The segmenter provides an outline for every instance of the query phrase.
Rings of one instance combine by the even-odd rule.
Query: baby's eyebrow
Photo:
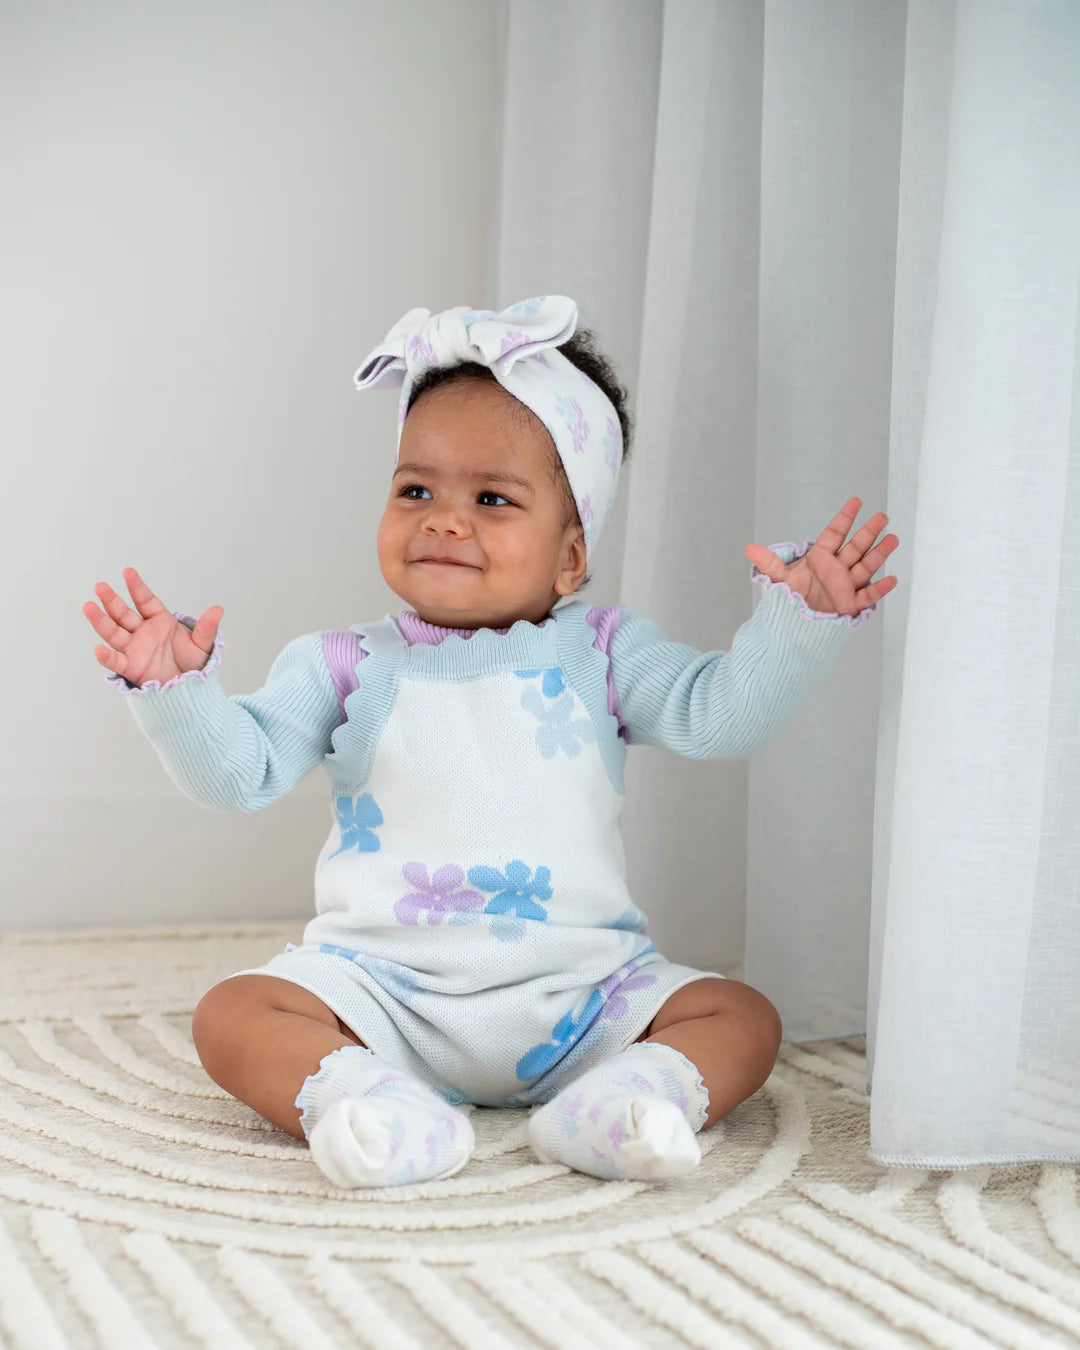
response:
[[[528,491],[533,492],[533,485],[527,480],[509,471],[477,471],[470,476],[480,481],[510,484]],[[393,478],[403,473],[416,474],[431,477],[439,477],[439,471],[435,467],[414,462],[406,462],[398,465],[394,472]]]

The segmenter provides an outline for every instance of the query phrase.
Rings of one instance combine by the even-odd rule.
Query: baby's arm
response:
[[[311,633],[292,640],[273,661],[265,686],[253,694],[226,696],[216,675],[223,643],[219,630],[211,655],[203,669],[189,671],[162,684],[154,680],[139,688],[116,674],[105,678],[123,689],[137,724],[154,746],[169,776],[188,797],[215,810],[257,811],[286,794],[332,749],[330,735],[343,719],[337,692],[326,664],[321,633]],[[189,616],[176,616],[190,628],[194,622]]]
[[[626,606],[619,606],[620,621],[610,642],[611,673],[628,742],[663,746],[685,756],[741,758],[758,751],[779,733],[815,682],[831,664],[853,626],[845,616],[808,611],[803,600],[785,586],[771,585],[761,596],[752,616],[737,629],[730,651],[700,652],[688,645],[668,641],[657,626]],[[801,552],[792,545],[776,545],[773,550],[787,563]],[[765,580],[753,567],[754,580]]]

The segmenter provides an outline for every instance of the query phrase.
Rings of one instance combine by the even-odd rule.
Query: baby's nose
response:
[[[460,535],[468,533],[471,528],[467,516],[464,512],[446,504],[434,504],[427,513],[424,522],[424,530],[433,533],[449,532]]]

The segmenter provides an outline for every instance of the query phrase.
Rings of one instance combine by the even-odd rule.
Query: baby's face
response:
[[[377,536],[379,564],[386,583],[426,621],[435,625],[464,628],[511,626],[518,618],[540,623],[560,597],[574,592],[585,576],[585,546],[579,521],[564,525],[564,508],[551,468],[556,448],[544,424],[520,404],[508,408],[512,398],[498,385],[471,380],[430,391],[413,404],[403,427],[397,467]]]

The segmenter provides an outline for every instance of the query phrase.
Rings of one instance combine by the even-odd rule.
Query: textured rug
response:
[[[464,1171],[446,1181],[379,1191],[339,1192],[316,1171],[305,1146],[220,1090],[202,1071],[190,1038],[190,1014],[213,983],[300,938],[301,922],[25,933],[0,936],[0,1346],[14,1350],[303,1347],[617,1350],[645,1347],[940,1347],[944,1349],[1080,1347],[1080,1230],[1074,1165],[1026,1165],[937,1172],[883,1167],[868,1161],[869,1115],[863,1038],[785,1047],[767,1084],[701,1138],[705,1160],[692,1175],[663,1183],[604,1182],[536,1161],[527,1145],[523,1112],[472,1109],[479,1151]]]

